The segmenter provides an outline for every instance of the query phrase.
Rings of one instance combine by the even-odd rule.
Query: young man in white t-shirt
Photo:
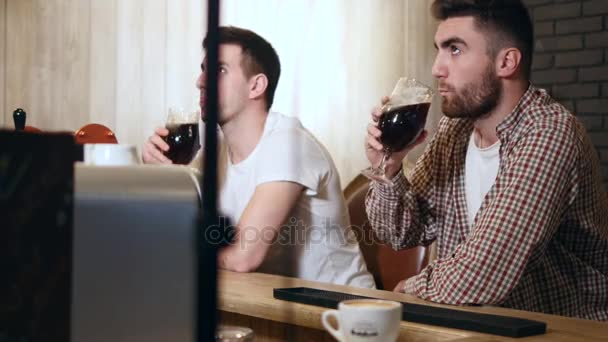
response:
[[[275,50],[267,41],[253,32],[235,27],[220,27],[219,122],[223,138],[223,146],[220,161],[220,210],[236,223],[236,241],[219,252],[218,263],[221,268],[241,272],[256,271],[361,287],[374,287],[373,279],[367,270],[357,242],[349,227],[349,221],[337,171],[327,151],[296,119],[269,111],[280,74],[280,62]],[[143,159],[146,163],[172,163],[162,153],[170,148],[161,138],[169,133],[165,128],[159,128],[144,146]],[[206,81],[204,60],[201,66],[202,72],[197,82],[200,93],[200,106],[205,120],[205,93]]]

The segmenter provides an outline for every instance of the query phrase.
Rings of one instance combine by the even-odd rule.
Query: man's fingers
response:
[[[373,122],[378,122],[382,114],[382,108],[380,107],[376,107],[372,112],[372,118]]]
[[[158,135],[154,135],[149,138],[149,142],[156,146],[156,149],[158,149],[165,152],[169,150],[169,145]]]
[[[152,143],[148,141],[148,142],[145,143],[143,151],[143,155],[142,157],[147,161],[151,163],[162,163],[162,161],[159,157],[158,152],[159,152],[156,148]]]
[[[381,131],[373,124],[369,124],[367,132],[368,132],[367,139],[367,145],[373,149],[377,150],[378,151],[383,151],[384,147],[379,141],[379,139],[381,135]]]
[[[389,101],[389,97],[385,96],[381,98],[381,105],[382,106],[376,107],[372,110],[372,118],[373,122],[378,122],[383,112],[383,106]]]
[[[149,153],[145,147],[142,153],[142,159],[144,163],[148,164],[152,164],[161,163]]]
[[[172,161],[162,153],[168,151],[170,147],[164,140],[163,137],[167,136],[170,132],[164,127],[156,127],[154,135],[150,136],[143,146],[142,158],[145,163],[158,164],[172,164]]]
[[[158,127],[155,129],[155,133],[160,136],[163,137],[167,136],[169,133],[168,129],[167,129],[164,127]]]
[[[381,132],[374,124],[369,124],[368,127],[368,134],[372,136],[377,139],[379,139],[382,133]]]
[[[149,164],[158,164],[162,163],[162,162],[153,156],[147,149],[148,147],[145,146],[143,151],[142,154],[142,159],[144,163]]]
[[[169,164],[173,163],[170,159],[165,156],[162,152],[158,150],[156,146],[149,141],[150,142],[147,142],[144,148],[144,153],[146,153],[149,158],[154,160],[160,163]]]
[[[393,292],[397,292],[404,293],[405,291],[405,281],[407,280],[401,280],[395,287],[393,290]]]
[[[368,136],[367,143],[368,148],[370,148],[380,152],[382,152],[384,149],[383,145],[377,140],[373,137],[372,136]]]

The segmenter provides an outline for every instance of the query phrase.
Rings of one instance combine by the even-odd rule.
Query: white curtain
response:
[[[282,65],[282,72],[273,109],[299,118],[324,144],[332,155],[341,175],[343,187],[368,164],[364,154],[364,138],[372,107],[378,104],[381,96],[389,94],[398,78],[403,75],[415,77],[434,86],[430,68],[435,54],[432,41],[435,25],[429,13],[430,0],[317,0],[297,1],[275,0],[224,0],[222,11],[222,24],[239,26],[252,29],[270,41],[278,52]],[[432,114],[427,127],[432,128],[436,123],[437,114]],[[421,151],[415,151],[410,157],[413,161]]]

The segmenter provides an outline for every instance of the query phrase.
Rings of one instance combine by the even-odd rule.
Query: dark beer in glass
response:
[[[388,179],[385,172],[385,165],[392,152],[400,151],[413,144],[424,128],[426,120],[434,92],[431,88],[413,78],[401,77],[398,81],[388,101],[381,110],[381,114],[378,120],[377,126],[381,132],[380,141],[383,146],[383,156],[378,166],[373,165],[362,171],[362,174],[371,179],[380,182],[391,185],[393,184],[392,180]]]
[[[180,124],[167,123],[166,127],[170,133],[165,137],[165,141],[169,146],[169,150],[164,154],[175,164],[189,164],[200,147],[199,138],[199,127],[198,123],[178,123]]]
[[[419,103],[410,105],[389,107],[381,116],[379,120],[378,127],[382,133],[380,141],[388,151],[399,151],[403,149],[415,140],[423,129],[425,125],[428,112],[430,107],[430,103]]]
[[[169,150],[164,152],[165,156],[171,160],[175,164],[185,165],[190,163],[200,147],[199,134],[199,126],[200,112],[196,110],[186,110],[182,107],[171,107],[169,111],[165,126],[169,133],[163,140],[169,145]]]

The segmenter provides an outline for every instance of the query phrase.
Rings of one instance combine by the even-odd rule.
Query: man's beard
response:
[[[502,93],[502,87],[499,78],[495,75],[492,64],[490,63],[483,74],[480,82],[476,83],[472,82],[464,86],[463,90],[457,93],[455,89],[451,87],[453,98],[449,100],[446,96],[442,100],[442,111],[447,117],[454,118],[465,118],[478,119],[483,117],[493,110],[497,105]]]

